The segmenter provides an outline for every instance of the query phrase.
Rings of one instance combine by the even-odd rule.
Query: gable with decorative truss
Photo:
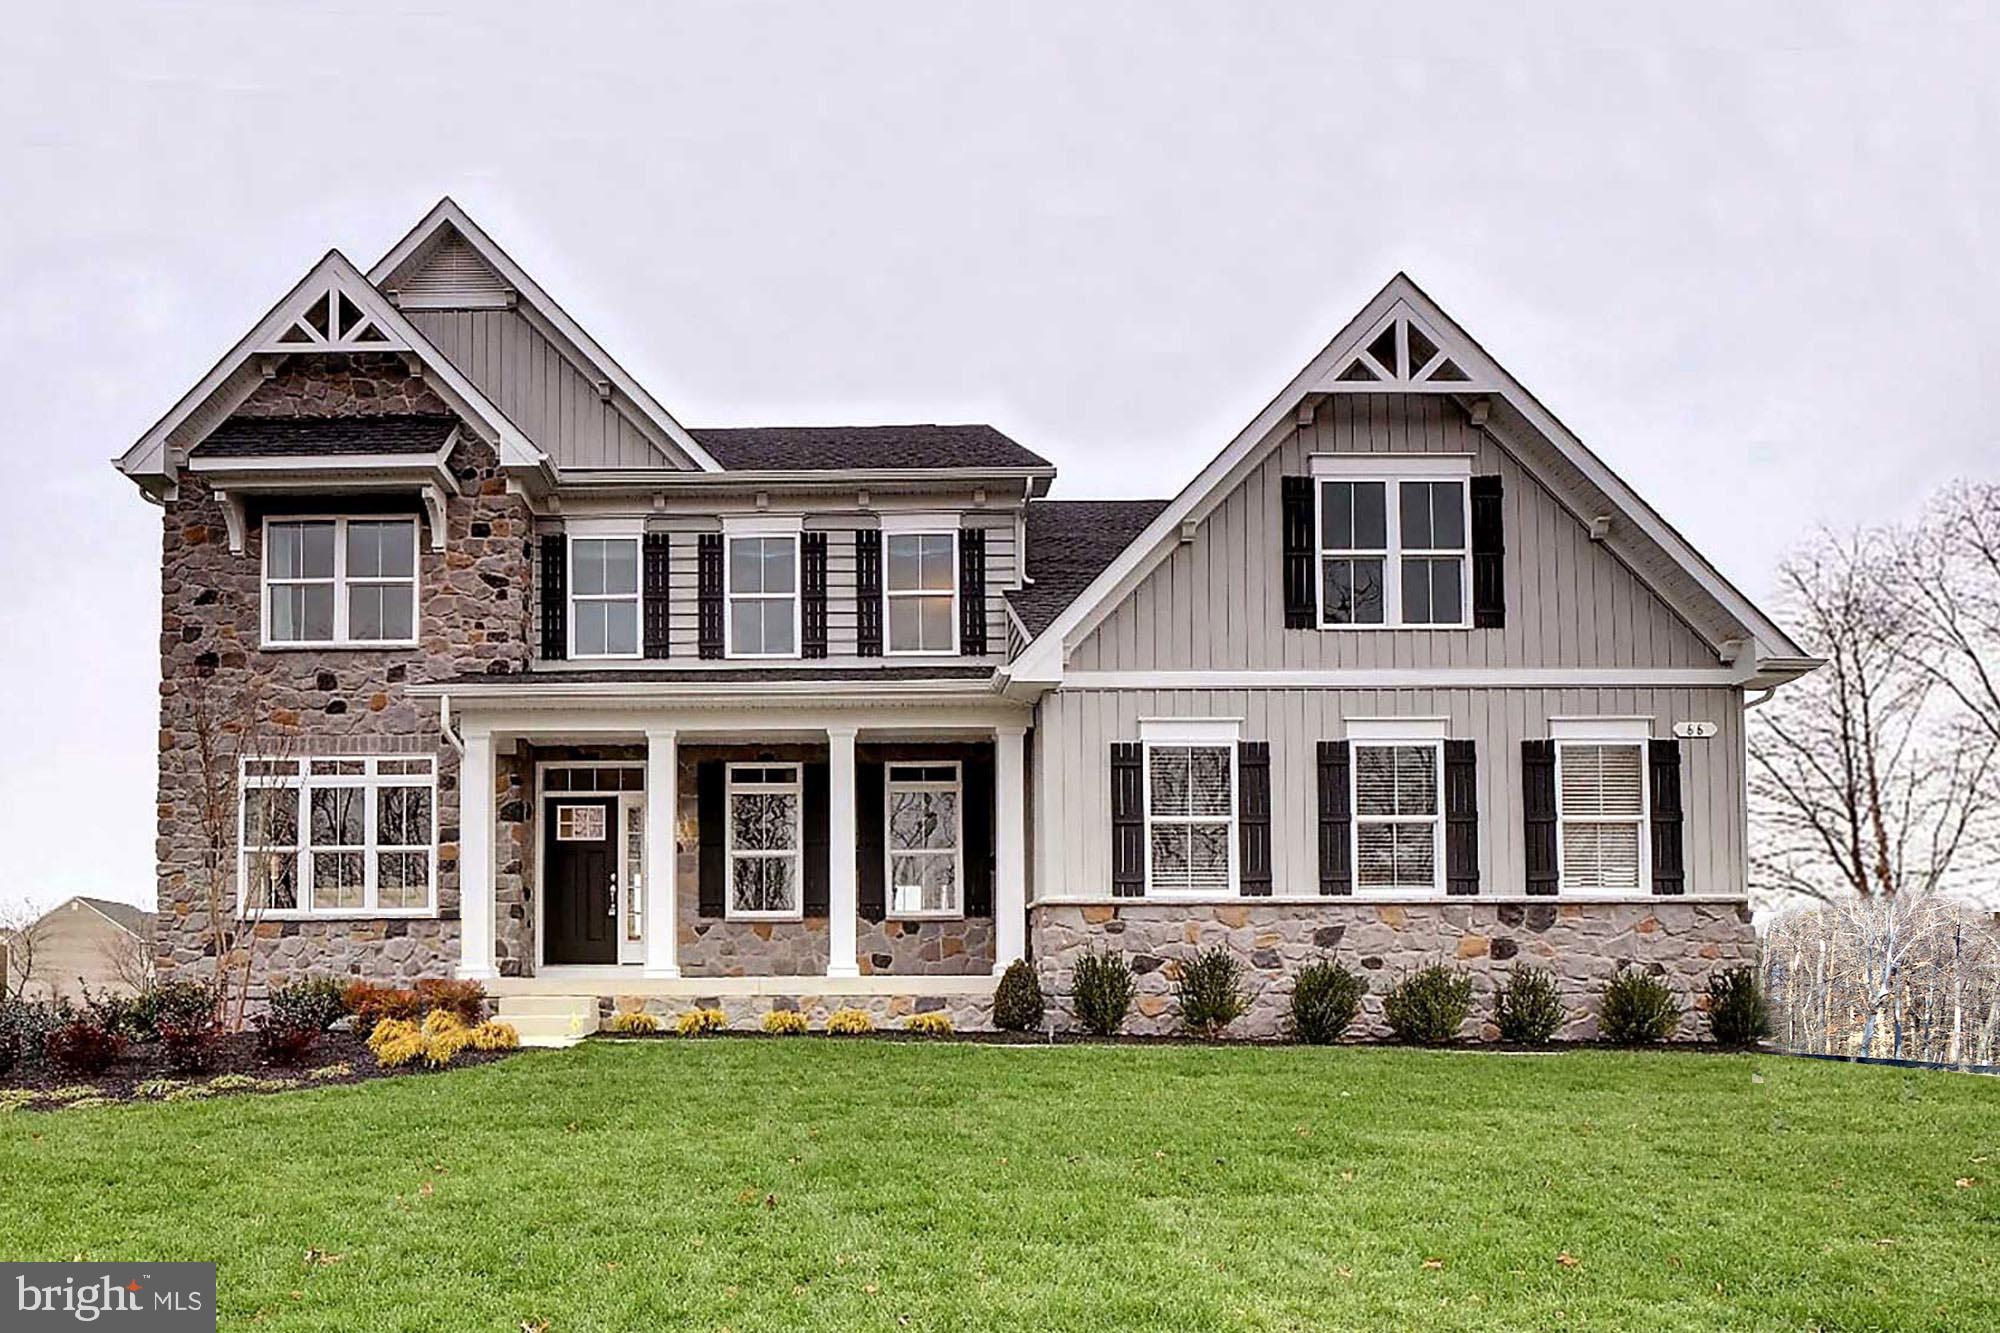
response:
[[[386,329],[382,321],[366,311],[337,275],[323,285],[313,284],[289,303],[297,310],[282,312],[275,336],[268,336],[256,350],[264,352],[408,351],[410,343]],[[376,294],[363,284],[363,302]]]
[[[1313,391],[1330,393],[1399,391],[1461,393],[1487,391],[1497,386],[1477,374],[1479,358],[1471,354],[1475,349],[1453,345],[1460,341],[1428,324],[1406,301],[1398,301],[1332,374],[1313,387]]]

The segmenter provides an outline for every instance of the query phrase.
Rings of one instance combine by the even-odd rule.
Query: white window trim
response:
[[[421,565],[421,518],[414,514],[387,512],[376,514],[275,514],[264,517],[261,532],[260,589],[260,648],[271,649],[397,650],[419,646],[422,610]],[[282,586],[331,584],[333,591],[333,638],[325,640],[275,638],[272,631],[270,594],[273,583],[270,560],[272,547],[270,532],[271,526],[300,523],[330,523],[334,524],[332,579],[277,579]],[[411,531],[412,573],[408,579],[369,577],[350,581],[347,575],[347,529],[349,522],[409,522]],[[411,638],[355,640],[349,637],[349,590],[355,586],[400,586],[406,582],[411,590]]]
[[[1443,764],[1443,743],[1447,736],[1443,719],[1414,719],[1399,728],[1382,721],[1372,725],[1362,720],[1350,720],[1347,725],[1351,779],[1350,864],[1353,871],[1355,896],[1389,900],[1434,898],[1445,894],[1445,794]],[[1359,749],[1395,747],[1426,747],[1432,751],[1436,811],[1430,816],[1363,816],[1359,809]],[[1371,824],[1401,825],[1428,822],[1433,825],[1433,881],[1429,887],[1394,886],[1385,888],[1367,886],[1362,883],[1359,844],[1363,820]]]
[[[427,754],[393,754],[370,757],[318,755],[285,761],[247,755],[239,759],[237,807],[237,916],[276,920],[416,918],[435,916],[439,900],[437,758]],[[364,788],[368,793],[363,802],[363,906],[359,908],[313,909],[310,793],[314,787]],[[297,791],[297,840],[291,849],[298,858],[295,877],[298,906],[291,908],[252,907],[247,900],[250,849],[247,840],[246,792],[255,788],[289,788]],[[382,847],[377,840],[378,804],[374,794],[381,787],[422,787],[430,790],[430,840],[427,846]],[[379,907],[379,853],[384,850],[425,852],[428,860],[428,902],[421,907]],[[312,763],[363,763],[362,774],[312,774]],[[380,773],[382,762],[429,761],[428,773]],[[251,776],[251,765],[291,764],[290,774]]]
[[[566,649],[570,660],[592,661],[637,660],[644,655],[644,525],[620,520],[573,520],[566,524],[564,548],[567,606],[565,610]],[[578,594],[575,573],[576,550],[578,541],[623,541],[632,544],[635,587],[631,594]],[[584,654],[578,651],[576,640],[578,620],[576,609],[579,602],[615,603],[631,602],[635,609],[635,629],[634,650],[629,653]]]
[[[955,760],[904,760],[884,762],[884,879],[886,920],[956,920],[965,917],[964,844],[964,787],[962,762]],[[898,788],[917,791],[949,791],[955,795],[953,843],[954,885],[957,901],[956,908],[933,911],[899,911],[894,908],[895,896],[894,860],[897,855],[940,856],[938,851],[895,850],[891,836],[894,793]],[[894,775],[897,768],[935,768],[950,767],[954,774],[948,782],[897,780]]]
[[[769,524],[725,521],[723,547],[723,617],[725,658],[744,660],[788,660],[802,658],[802,563],[803,531],[801,519],[775,521]],[[731,558],[731,544],[738,539],[774,538],[790,540],[793,559],[793,589],[789,596],[792,612],[792,648],[789,652],[755,653],[739,651],[734,641],[733,606],[737,600],[778,601],[786,594],[736,593],[732,582],[734,562]]]
[[[959,654],[960,616],[960,593],[958,573],[960,554],[959,530],[954,526],[917,526],[891,525],[885,521],[882,530],[882,634],[884,656],[907,657],[950,657]],[[941,649],[898,649],[893,646],[891,604],[894,599],[934,598],[941,595],[938,590],[917,589],[895,590],[890,586],[888,544],[893,538],[907,536],[945,536],[950,538],[951,552],[949,559],[950,645]]]
[[[1238,822],[1240,803],[1240,747],[1241,718],[1141,718],[1139,724],[1142,747],[1142,806],[1145,843],[1143,862],[1145,872],[1144,897],[1166,900],[1199,899],[1219,896],[1214,889],[1156,888],[1153,881],[1152,828],[1156,818],[1167,823],[1188,824],[1225,822],[1212,816],[1154,816],[1151,798],[1152,772],[1151,755],[1155,748],[1226,748],[1229,757],[1231,794],[1227,823],[1228,884],[1221,896],[1240,897],[1240,856]]]
[[[725,920],[804,920],[803,766],[799,762],[773,762],[730,762],[725,769],[724,843],[725,865],[724,900]],[[737,773],[741,769],[771,770],[784,769],[791,773],[790,783],[784,785],[764,783],[756,784],[754,790],[762,792],[789,792],[796,797],[793,827],[793,849],[789,852],[744,851],[741,855],[763,859],[781,859],[789,856],[793,863],[794,908],[783,911],[752,911],[739,909],[734,906],[734,882],[738,853],[734,841],[733,803],[735,798]]]
[[[1314,608],[1317,628],[1330,631],[1433,630],[1472,629],[1470,481],[1473,461],[1471,454],[1379,455],[1315,455],[1310,458],[1313,492]],[[1462,618],[1457,622],[1402,622],[1402,560],[1406,554],[1414,558],[1451,558],[1452,550],[1403,550],[1400,526],[1400,482],[1457,481],[1461,487],[1464,545],[1456,551],[1460,566]],[[1329,548],[1324,545],[1323,498],[1327,482],[1378,482],[1384,484],[1385,548]],[[1383,558],[1383,620],[1365,623],[1328,623],[1324,603],[1326,558],[1357,556]]]
[[[1552,719],[1549,727],[1555,750],[1554,791],[1557,826],[1556,848],[1558,896],[1572,893],[1593,897],[1642,899],[1652,895],[1651,832],[1651,780],[1649,751],[1650,718],[1602,718],[1598,719]],[[1564,751],[1573,746],[1610,746],[1627,745],[1639,749],[1640,813],[1638,817],[1638,872],[1633,889],[1573,888],[1567,883],[1564,830],[1568,824],[1595,824],[1630,825],[1630,816],[1571,816],[1564,813],[1562,771]]]

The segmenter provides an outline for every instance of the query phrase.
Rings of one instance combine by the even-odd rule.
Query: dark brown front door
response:
[[[616,798],[578,797],[549,797],[545,803],[544,897],[545,962],[549,964],[613,964],[618,961],[617,866],[614,851],[617,823]]]

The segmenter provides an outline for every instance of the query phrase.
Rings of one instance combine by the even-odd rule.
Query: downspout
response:
[[[457,734],[453,725],[449,694],[440,695],[440,723],[443,739],[462,757],[464,753],[463,739]]]

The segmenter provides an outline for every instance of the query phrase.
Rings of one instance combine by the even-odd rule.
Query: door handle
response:
[[[607,914],[615,918],[618,913],[618,901],[619,889],[617,877],[613,875],[610,880],[608,897],[609,903]]]

